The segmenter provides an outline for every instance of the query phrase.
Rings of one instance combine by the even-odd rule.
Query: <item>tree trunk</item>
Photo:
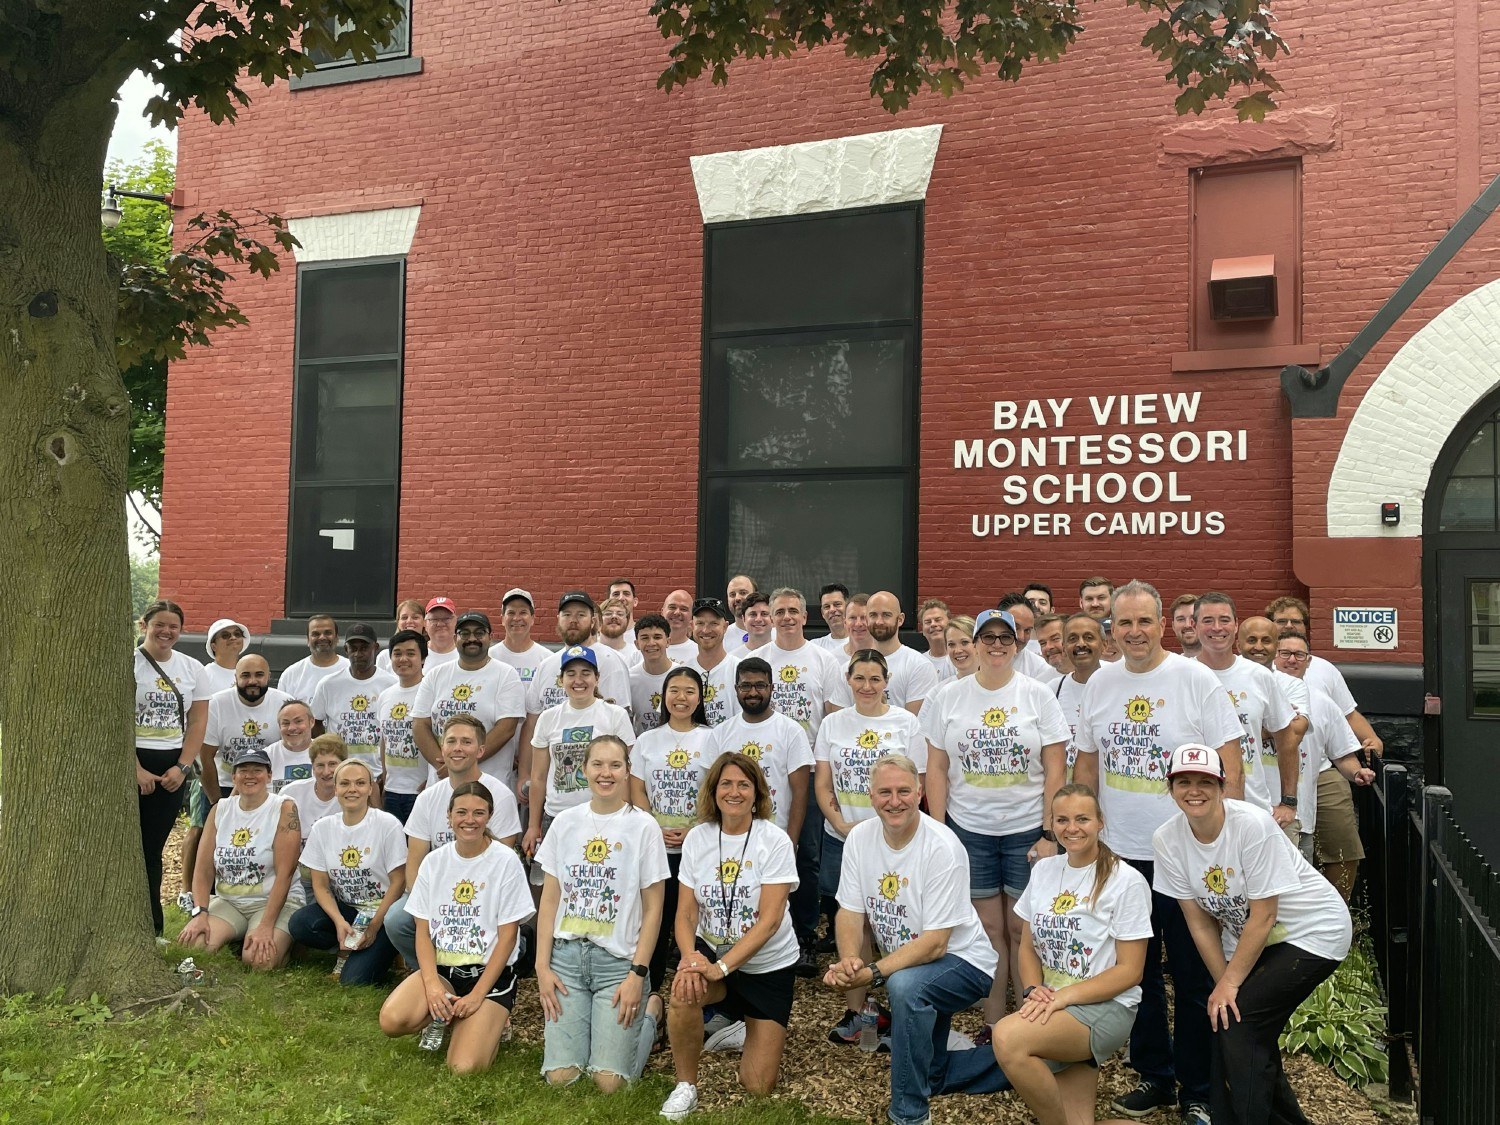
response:
[[[99,233],[101,170],[116,110],[112,97],[130,67],[112,59],[87,78],[54,84],[36,102],[0,114],[0,603],[9,610],[0,638],[0,727],[3,731],[3,768],[0,772],[0,991],[136,997],[165,991],[168,973],[153,944],[139,829],[134,769],[129,577],[125,508],[130,407],[114,356],[116,288]]]

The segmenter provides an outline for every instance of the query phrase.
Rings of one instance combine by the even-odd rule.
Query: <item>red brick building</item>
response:
[[[258,631],[317,608],[387,619],[397,597],[441,592],[490,611],[512,584],[549,596],[630,573],[648,603],[684,582],[708,591],[743,569],[764,583],[838,580],[974,608],[1034,578],[1052,582],[1064,609],[1085,574],[1151,578],[1166,595],[1222,587],[1250,612],[1288,591],[1311,601],[1314,649],[1347,665],[1393,665],[1366,711],[1402,714],[1414,739],[1424,689],[1444,699],[1427,748],[1492,772],[1479,737],[1500,710],[1500,663],[1485,627],[1500,608],[1494,424],[1500,375],[1500,225],[1483,227],[1355,369],[1336,398],[1284,394],[1281,368],[1333,360],[1500,169],[1500,50],[1500,11],[1477,0],[1277,2],[1281,31],[1295,52],[1274,69],[1287,90],[1265,124],[1237,124],[1227,109],[1179,119],[1155,61],[1138,45],[1145,17],[1119,2],[1090,7],[1088,31],[1062,61],[891,117],[867,96],[868,68],[831,50],[793,60],[735,65],[728,88],[654,89],[666,53],[641,0],[475,9],[452,0],[412,0],[408,37],[377,64],[332,67],[258,93],[233,129],[189,119],[181,129],[179,179],[190,207],[281,212],[302,241],[296,267],[234,293],[251,322],[172,368],[161,585],[200,619],[233,614]],[[1275,315],[1215,320],[1210,291],[1214,273],[1275,274]],[[1330,618],[1346,607],[1395,611],[1345,630],[1342,640],[1390,647],[1336,648]]]

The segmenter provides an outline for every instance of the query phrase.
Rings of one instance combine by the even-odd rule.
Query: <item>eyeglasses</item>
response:
[[[987,633],[976,638],[979,644],[991,648],[1010,649],[1016,647],[1016,639],[1012,636],[999,634]]]
[[[216,639],[236,638],[243,639],[246,633],[238,629],[230,629],[228,630],[223,630],[218,634]]]
[[[1279,659],[1286,659],[1298,662],[1307,661],[1311,659],[1311,654],[1303,651],[1277,649],[1274,655]]]
[[[488,631],[478,627],[467,627],[458,631],[457,635],[459,639],[481,639],[487,635]]]
[[[1273,623],[1281,627],[1292,627],[1305,628],[1305,621],[1299,617],[1295,618],[1291,617],[1277,617],[1273,619]]]

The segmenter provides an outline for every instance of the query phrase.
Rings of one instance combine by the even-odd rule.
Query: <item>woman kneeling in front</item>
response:
[[[668,1030],[678,1084],[659,1111],[672,1121],[687,1116],[697,1105],[698,1064],[703,1046],[703,1007],[710,1004],[731,1020],[745,1020],[745,1042],[739,1068],[740,1083],[751,1093],[765,1095],[774,1088],[785,1043],[799,949],[788,906],[789,893],[798,885],[795,855],[790,837],[775,824],[769,786],[758,764],[741,753],[722,754],[705,775],[697,803],[699,822],[684,838],[675,934],[682,955],[673,983]]]
[[[1006,1078],[1026,1102],[1040,1125],[1082,1125],[1093,1122],[1099,1066],[1125,1043],[1134,1022],[1151,923],[1151,891],[1144,877],[1117,857],[1099,838],[1103,822],[1096,796],[1088,785],[1077,783],[1062,786],[1052,799],[1052,828],[1063,854],[1037,860],[1027,887],[1013,909],[1023,923],[1020,956],[1021,1008],[994,1025],[993,1050]]]

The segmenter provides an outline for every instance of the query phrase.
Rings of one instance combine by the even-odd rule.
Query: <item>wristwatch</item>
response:
[[[195,919],[199,916],[208,912],[207,907],[196,905],[194,905],[189,914],[189,919],[191,920]]]
[[[872,962],[867,966],[871,974],[870,987],[882,987],[886,982],[886,978],[884,974],[877,963]]]
[[[1048,829],[1043,829],[1041,834],[1042,838],[1055,844],[1057,841],[1054,833]]]
[[[640,977],[644,978],[648,976],[649,970],[647,965],[643,964],[632,964],[630,967],[630,972]]]
[[[1298,807],[1298,799],[1296,796],[1284,795],[1280,798],[1280,803],[1294,809]]]
[[[179,769],[184,778],[191,778],[195,770],[196,763],[191,761],[185,764],[180,761],[174,764],[175,768]]]
[[[1029,996],[1038,986],[1033,984],[1023,988],[1020,995],[1022,1000],[1026,1000]]]

